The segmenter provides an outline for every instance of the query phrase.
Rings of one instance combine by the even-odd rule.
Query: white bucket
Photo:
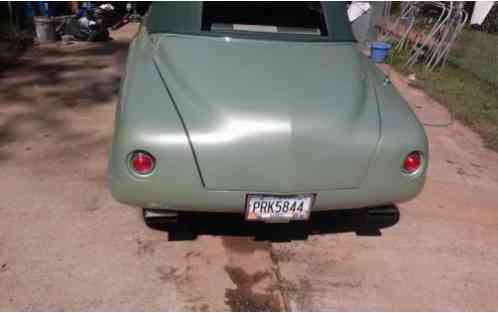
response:
[[[56,21],[51,18],[45,17],[34,17],[35,30],[36,32],[37,38],[40,43],[54,42],[57,40],[56,31]]]

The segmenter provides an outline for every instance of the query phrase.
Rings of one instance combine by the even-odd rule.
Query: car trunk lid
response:
[[[355,188],[359,186],[367,171],[369,162],[380,136],[378,108],[374,91],[361,65],[362,60],[352,43],[263,41],[193,36],[163,35],[156,37],[155,62],[183,121],[193,149],[205,187],[214,190],[237,190],[283,192]]]

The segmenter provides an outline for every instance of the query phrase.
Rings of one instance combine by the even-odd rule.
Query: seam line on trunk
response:
[[[165,88],[170,98],[174,108],[178,116],[181,123],[186,136],[187,136],[188,141],[191,151],[197,170],[203,188],[206,188],[206,186],[200,167],[194,147],[192,143],[190,135],[186,126],[186,124],[181,114],[174,98],[171,92],[168,87],[165,79],[157,63],[156,57],[152,56],[155,68],[158,73]]]

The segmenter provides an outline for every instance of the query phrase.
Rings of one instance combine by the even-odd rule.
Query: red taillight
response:
[[[419,169],[422,163],[422,156],[420,152],[411,152],[405,159],[403,163],[403,172],[409,174],[413,173]]]
[[[155,163],[154,158],[149,154],[145,152],[134,152],[131,157],[130,163],[132,168],[137,174],[144,175],[149,173],[154,169]]]

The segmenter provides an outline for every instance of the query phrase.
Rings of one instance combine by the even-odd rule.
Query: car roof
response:
[[[202,20],[203,2],[153,2],[147,15],[145,23],[147,30],[151,33],[173,33],[197,35],[212,36],[226,36],[222,32],[202,31]],[[298,35],[290,36],[281,36],[273,34],[239,34],[238,37],[247,37],[255,39],[281,39],[312,41],[355,41],[347,15],[346,5],[345,2],[321,2],[322,7],[327,26],[327,36],[322,36],[318,37]]]

